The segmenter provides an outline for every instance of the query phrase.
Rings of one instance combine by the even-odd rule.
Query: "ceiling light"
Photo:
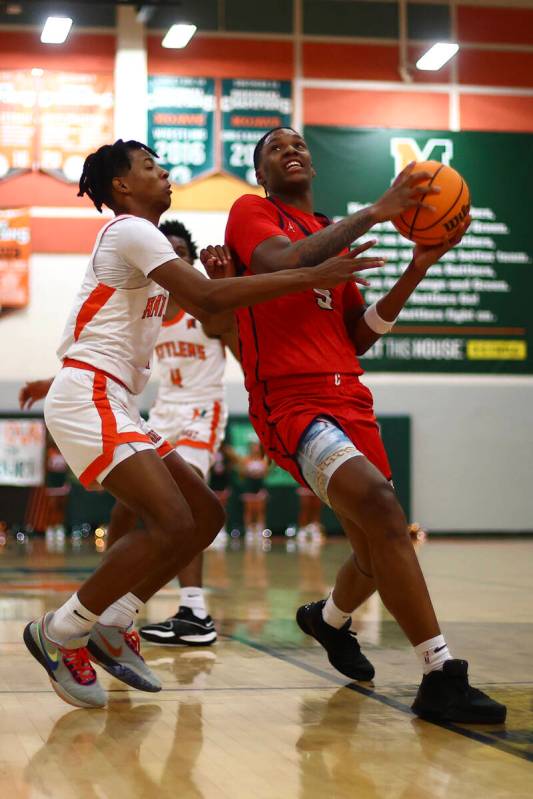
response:
[[[195,33],[197,29],[196,25],[188,24],[175,24],[170,27],[162,41],[162,46],[166,48],[179,49],[184,48],[188,43]]]
[[[72,25],[72,19],[65,17],[48,17],[45,23],[41,36],[41,43],[59,44],[65,41]]]
[[[438,42],[431,47],[416,63],[416,67],[420,70],[425,70],[434,71],[438,70],[450,59],[458,52],[460,46],[456,43],[452,43]]]

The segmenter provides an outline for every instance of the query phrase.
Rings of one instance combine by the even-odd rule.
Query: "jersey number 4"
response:
[[[316,296],[316,300],[318,305],[321,309],[329,310],[333,310],[333,298],[330,290],[326,289],[313,289]]]
[[[182,387],[182,378],[181,374],[180,369],[176,368],[170,371],[170,375],[172,384],[179,387]]]

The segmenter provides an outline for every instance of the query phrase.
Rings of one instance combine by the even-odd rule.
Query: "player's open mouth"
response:
[[[299,161],[295,160],[291,160],[285,165],[285,169],[288,171],[293,171],[297,169],[302,169],[303,165]]]

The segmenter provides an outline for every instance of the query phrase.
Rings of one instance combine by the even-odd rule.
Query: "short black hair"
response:
[[[159,230],[167,237],[171,235],[182,239],[186,242],[190,255],[193,260],[197,260],[197,245],[193,240],[190,232],[182,223],[177,220],[169,220],[159,224]]]
[[[125,175],[131,168],[130,150],[143,149],[157,159],[157,155],[149,146],[134,140],[125,141],[119,139],[111,145],[103,145],[95,152],[89,155],[85,160],[81,177],[79,183],[79,191],[77,196],[82,197],[85,193],[89,196],[97,209],[101,214],[103,203],[110,207],[112,181],[114,177]]]
[[[271,134],[279,130],[289,130],[293,131],[297,135],[301,135],[295,129],[290,126],[278,126],[270,130],[261,137],[254,148],[253,157],[254,168],[257,170],[259,168],[261,157],[262,151],[266,141]]]

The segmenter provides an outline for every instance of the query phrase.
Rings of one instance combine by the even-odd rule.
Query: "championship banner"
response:
[[[0,179],[31,170],[34,163],[36,129],[35,124],[35,116],[37,89],[36,79],[29,70],[17,70],[15,71],[0,71]]]
[[[148,144],[158,155],[162,166],[169,171],[171,182],[181,185],[208,174],[215,170],[215,113],[216,103],[214,79],[206,78],[163,76],[149,76],[148,81]]]
[[[86,156],[101,146],[114,140],[114,113],[113,76],[109,74],[85,74],[44,71],[39,83],[38,104],[39,150],[36,161],[41,169],[70,182],[78,182]]]
[[[113,74],[92,74],[70,73],[36,69],[0,72],[0,179],[16,174],[21,171],[42,169],[63,180],[76,183],[80,177],[85,157],[100,146],[113,140]]]
[[[0,419],[0,485],[13,486],[36,486],[44,484],[45,476],[45,429],[44,422],[40,420],[6,419]]]
[[[461,244],[447,253],[428,273],[408,301],[391,333],[381,338],[362,359],[366,371],[484,374],[488,373],[533,374],[531,307],[533,292],[533,241],[531,234],[533,151],[529,134],[393,130],[369,130],[308,126],[304,132],[317,174],[314,186],[316,208],[331,217],[343,217],[375,201],[390,185],[395,175],[411,161],[439,160],[461,173],[470,186],[472,223]],[[366,304],[374,303],[394,285],[411,259],[413,243],[402,237],[389,222],[374,226],[360,241],[376,238],[379,242],[368,254],[385,256],[386,266],[365,275],[372,285],[362,289]]]
[[[291,81],[229,79],[222,79],[221,117],[222,123],[221,129],[222,165],[223,170],[252,185],[257,185],[253,163],[253,153],[255,145],[262,135],[274,127],[291,126],[292,101],[291,100]]]
[[[0,210],[0,307],[22,308],[28,305],[29,299],[29,269],[30,247],[30,222],[28,210],[18,209],[20,210]]]

